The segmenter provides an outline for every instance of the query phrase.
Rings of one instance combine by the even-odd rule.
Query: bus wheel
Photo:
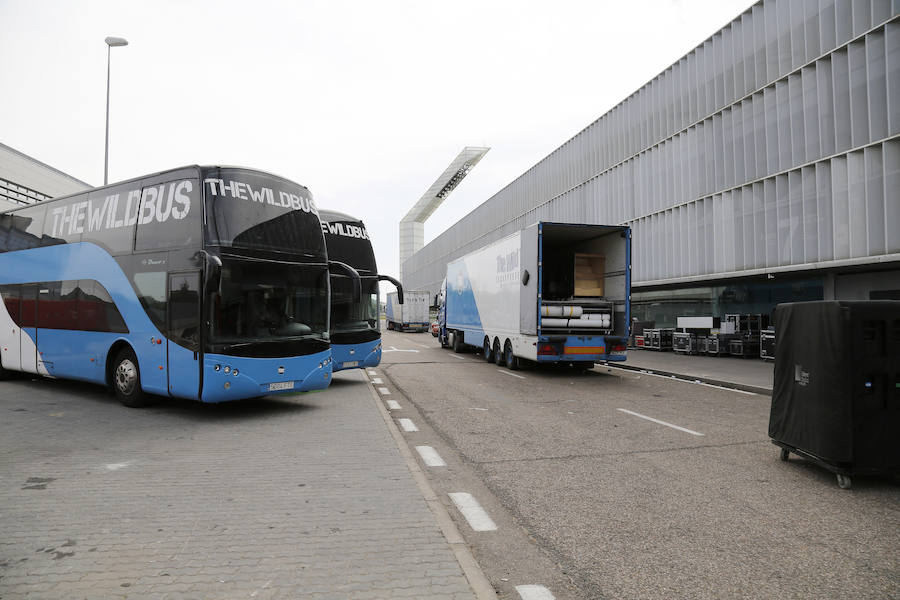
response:
[[[513,353],[512,346],[509,340],[507,340],[505,345],[504,354],[505,366],[511,370],[519,370],[519,364],[518,359]]]
[[[485,337],[483,344],[483,357],[486,362],[493,362],[494,358],[490,341],[489,337]]]
[[[139,366],[133,351],[129,348],[124,348],[117,356],[114,362],[112,378],[115,395],[123,405],[134,408],[146,406],[150,403],[141,387]]]

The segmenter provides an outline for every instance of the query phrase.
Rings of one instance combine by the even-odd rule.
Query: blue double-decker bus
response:
[[[107,384],[125,406],[144,406],[153,394],[214,402],[325,388],[332,378],[328,326],[329,294],[329,262],[317,210],[307,187],[256,169],[191,165],[0,213],[0,377],[16,371]]]
[[[403,293],[401,283],[387,275],[379,275],[369,235],[362,221],[344,213],[322,209],[320,215],[322,230],[325,236],[329,259],[350,267],[358,273],[361,284],[361,293],[354,292],[355,283],[350,272],[334,269],[331,278],[330,336],[334,370],[373,367],[380,363],[382,352],[380,326],[378,314],[379,304],[379,281],[389,281],[398,288],[399,303],[403,303]]]

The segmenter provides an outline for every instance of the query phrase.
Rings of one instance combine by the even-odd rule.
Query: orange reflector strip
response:
[[[564,350],[564,354],[580,355],[593,354],[601,354],[605,352],[605,347],[566,347]]]

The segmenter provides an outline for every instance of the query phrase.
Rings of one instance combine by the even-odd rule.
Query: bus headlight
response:
[[[231,370],[230,366],[225,366],[224,369],[224,373],[229,374]]]
[[[238,376],[239,372],[240,371],[236,368],[232,371],[233,376]]]
[[[214,371],[218,372],[219,370],[220,372],[221,366],[218,364],[216,364],[214,367]]]

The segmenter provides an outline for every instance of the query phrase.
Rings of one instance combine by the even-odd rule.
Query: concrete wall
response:
[[[86,189],[92,186],[22,153],[6,145],[0,144],[0,211],[40,200],[66,195]]]

